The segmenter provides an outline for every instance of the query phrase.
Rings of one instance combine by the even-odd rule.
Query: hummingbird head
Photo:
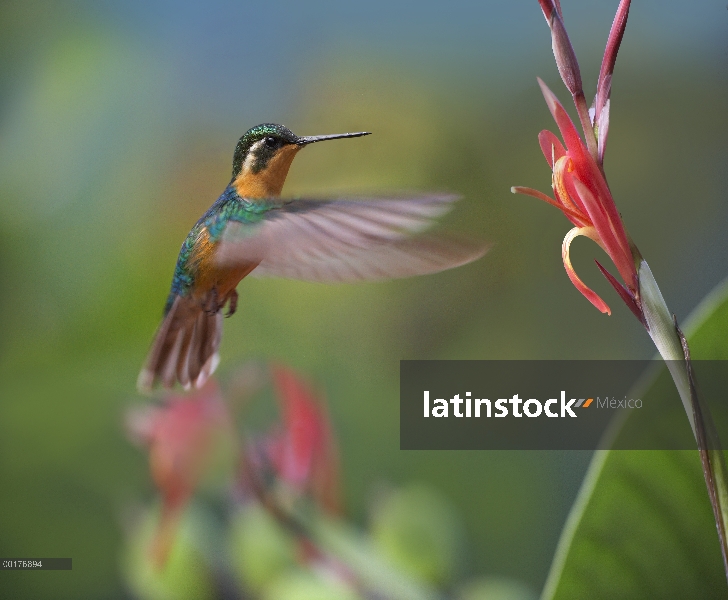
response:
[[[364,136],[370,133],[364,132],[317,136],[298,137],[285,126],[274,124],[261,124],[247,131],[239,140],[236,146],[233,158],[232,183],[240,196],[250,198],[272,197],[279,195],[293,159],[299,150],[310,143],[333,139]]]

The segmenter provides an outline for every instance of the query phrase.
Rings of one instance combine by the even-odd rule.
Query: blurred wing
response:
[[[434,236],[409,237],[432,225],[435,219],[452,208],[456,196],[432,196],[402,200],[292,200],[270,210],[262,221],[253,225],[231,221],[226,227],[217,254],[217,261],[224,265],[259,263],[252,276],[271,276],[319,282],[345,282],[381,280],[433,273],[465,264],[482,256],[488,248],[483,244]]]

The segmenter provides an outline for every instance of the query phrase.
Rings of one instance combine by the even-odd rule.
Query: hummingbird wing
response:
[[[318,282],[347,282],[384,280],[433,273],[465,264],[481,257],[489,248],[483,243],[432,235],[411,236],[431,226],[435,219],[451,209],[458,197],[442,195],[407,199],[317,200],[300,199],[285,201],[271,207],[257,223],[230,221],[225,227],[216,255],[218,263],[224,265],[259,263],[251,275],[270,276]]]

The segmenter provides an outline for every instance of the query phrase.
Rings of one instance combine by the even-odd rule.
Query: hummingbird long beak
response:
[[[372,134],[370,132],[358,132],[352,133],[326,135],[298,137],[297,145],[304,146],[316,142],[335,139],[346,138],[351,138],[364,136]]]

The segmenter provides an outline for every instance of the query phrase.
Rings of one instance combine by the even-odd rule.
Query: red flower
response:
[[[297,492],[308,491],[320,507],[331,514],[339,514],[341,510],[339,479],[339,461],[335,440],[324,403],[294,371],[282,366],[275,366],[272,371],[283,422],[283,430],[274,436],[270,449],[270,458],[278,477]]]
[[[158,528],[152,546],[152,557],[157,566],[163,566],[173,541],[179,519],[186,504],[192,495],[209,465],[217,437],[230,434],[230,422],[226,406],[214,381],[210,379],[203,388],[190,396],[169,396],[163,405],[132,413],[129,419],[129,427],[132,434],[149,448],[150,468],[153,480],[161,495],[162,505]]]
[[[601,71],[592,117],[586,109],[578,64],[564,27],[560,7],[551,0],[539,0],[551,28],[554,53],[562,78],[573,96],[584,133],[583,140],[564,108],[548,87],[539,79],[542,92],[563,139],[563,144],[552,132],[544,130],[539,135],[539,143],[552,172],[552,186],[555,199],[531,188],[513,186],[512,191],[532,196],[559,208],[575,227],[566,234],[562,246],[562,257],[567,274],[576,288],[601,312],[612,314],[607,304],[579,278],[572,266],[569,253],[570,245],[575,237],[582,235],[592,239],[610,256],[622,279],[623,285],[597,261],[597,266],[634,314],[644,323],[639,294],[638,268],[641,260],[639,252],[630,239],[624,227],[603,172],[602,164],[609,122],[609,97],[614,63],[626,22],[629,0],[622,0],[610,34]]]

